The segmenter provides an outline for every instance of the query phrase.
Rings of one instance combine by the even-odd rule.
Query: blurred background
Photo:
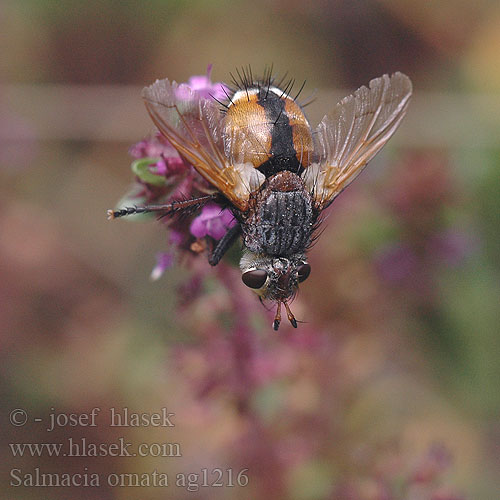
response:
[[[490,0],[423,2],[412,0],[234,1],[2,0],[0,24],[0,425],[2,499],[141,499],[196,498],[488,500],[499,497],[500,424],[499,304],[500,290],[500,5]],[[285,323],[278,333],[271,331],[269,317],[229,263],[210,269],[203,255],[168,269],[158,282],[148,279],[157,253],[168,249],[167,232],[156,222],[106,221],[105,210],[114,206],[133,181],[128,147],[153,131],[140,97],[141,88],[162,77],[184,82],[192,75],[203,75],[211,62],[213,81],[229,81],[229,72],[249,63],[257,74],[267,65],[307,83],[302,95],[317,98],[306,110],[314,126],[335,102],[376,76],[401,70],[414,82],[414,99],[399,131],[358,180],[331,206],[324,233],[310,253],[312,272],[294,304],[294,314],[305,321],[295,332]],[[147,457],[79,457],[14,455],[9,443],[67,443],[69,438],[95,443],[178,443],[181,456],[160,456],[154,448]],[[174,412],[174,427],[109,427],[109,408],[139,413]],[[99,487],[34,487],[37,468],[40,473],[99,474]],[[101,407],[96,427],[64,425],[47,432],[51,413],[84,414]],[[15,407],[27,410],[28,422],[21,427],[9,424],[9,414]],[[168,474],[169,485],[152,487],[154,470]]]

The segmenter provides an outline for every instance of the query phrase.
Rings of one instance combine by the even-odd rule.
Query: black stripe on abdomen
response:
[[[268,178],[280,171],[287,170],[300,174],[303,170],[303,168],[297,159],[297,153],[293,141],[293,131],[285,107],[286,101],[273,92],[266,89],[261,89],[257,103],[264,108],[267,120],[273,124],[271,131],[271,158],[257,168]]]

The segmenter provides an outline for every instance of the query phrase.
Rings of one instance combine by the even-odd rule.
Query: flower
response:
[[[163,176],[179,174],[187,170],[189,166],[179,155],[170,143],[158,132],[152,136],[143,139],[129,148],[129,153],[133,158],[138,159],[150,158],[151,162],[148,169],[154,174]]]
[[[171,267],[174,261],[174,257],[173,254],[165,252],[161,252],[156,255],[157,264],[156,264],[151,273],[150,278],[153,282],[154,281],[158,280],[169,267]]]
[[[201,214],[194,219],[190,227],[191,234],[198,238],[209,236],[216,240],[220,240],[225,235],[228,230],[236,224],[236,221],[231,212],[227,209],[221,209],[221,207],[212,203],[203,207]]]
[[[210,78],[212,67],[211,63],[207,68],[207,71],[206,75],[202,75],[192,76],[187,83],[178,85],[176,96],[179,98],[188,100],[191,96],[191,92],[189,90],[193,91],[203,98],[208,99],[214,98],[218,100],[226,98],[228,89],[222,82],[212,83]]]
[[[129,152],[134,159],[131,168],[135,176],[135,182],[124,198],[120,201],[119,206],[164,205],[181,200],[187,200],[201,197],[214,190],[211,185],[202,177],[190,163],[181,156],[173,146],[159,131],[151,136],[143,139],[130,147]],[[151,280],[158,280],[172,264],[174,260],[193,257],[210,249],[210,244],[199,240],[206,237],[220,240],[236,222],[230,211],[213,203],[198,210],[184,212],[180,218],[176,216],[161,218],[162,227],[167,227],[169,232],[168,239],[170,251],[157,254],[157,262],[151,274]],[[228,89],[222,82],[212,83],[210,76],[212,67],[210,64],[205,75],[192,76],[187,83],[181,83],[176,89],[178,99],[189,101],[197,99],[225,99]],[[191,103],[187,102],[188,110]]]

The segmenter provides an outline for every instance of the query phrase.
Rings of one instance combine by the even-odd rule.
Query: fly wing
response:
[[[231,163],[224,152],[224,117],[215,103],[201,97],[186,85],[180,85],[165,79],[156,82],[143,90],[142,95],[147,109],[153,121],[160,131],[183,157],[187,159],[202,176],[217,189],[237,208],[242,211],[247,211],[250,193],[259,188],[263,181],[263,175],[250,165]]]
[[[332,112],[325,116],[315,131],[315,155],[319,159],[304,171],[303,178],[314,199],[318,210],[326,208],[343,189],[348,186],[391,137],[405,115],[412,92],[411,80],[404,74],[397,72],[390,77],[386,75],[371,81],[368,88],[363,86],[336,105]]]

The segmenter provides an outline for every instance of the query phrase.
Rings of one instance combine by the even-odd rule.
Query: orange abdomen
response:
[[[289,170],[297,173],[301,171],[311,163],[313,148],[311,128],[304,114],[298,104],[289,97],[285,97],[278,88],[253,88],[236,92],[232,98],[227,110],[225,125],[225,153],[231,163],[251,163],[268,176],[283,170]]]

